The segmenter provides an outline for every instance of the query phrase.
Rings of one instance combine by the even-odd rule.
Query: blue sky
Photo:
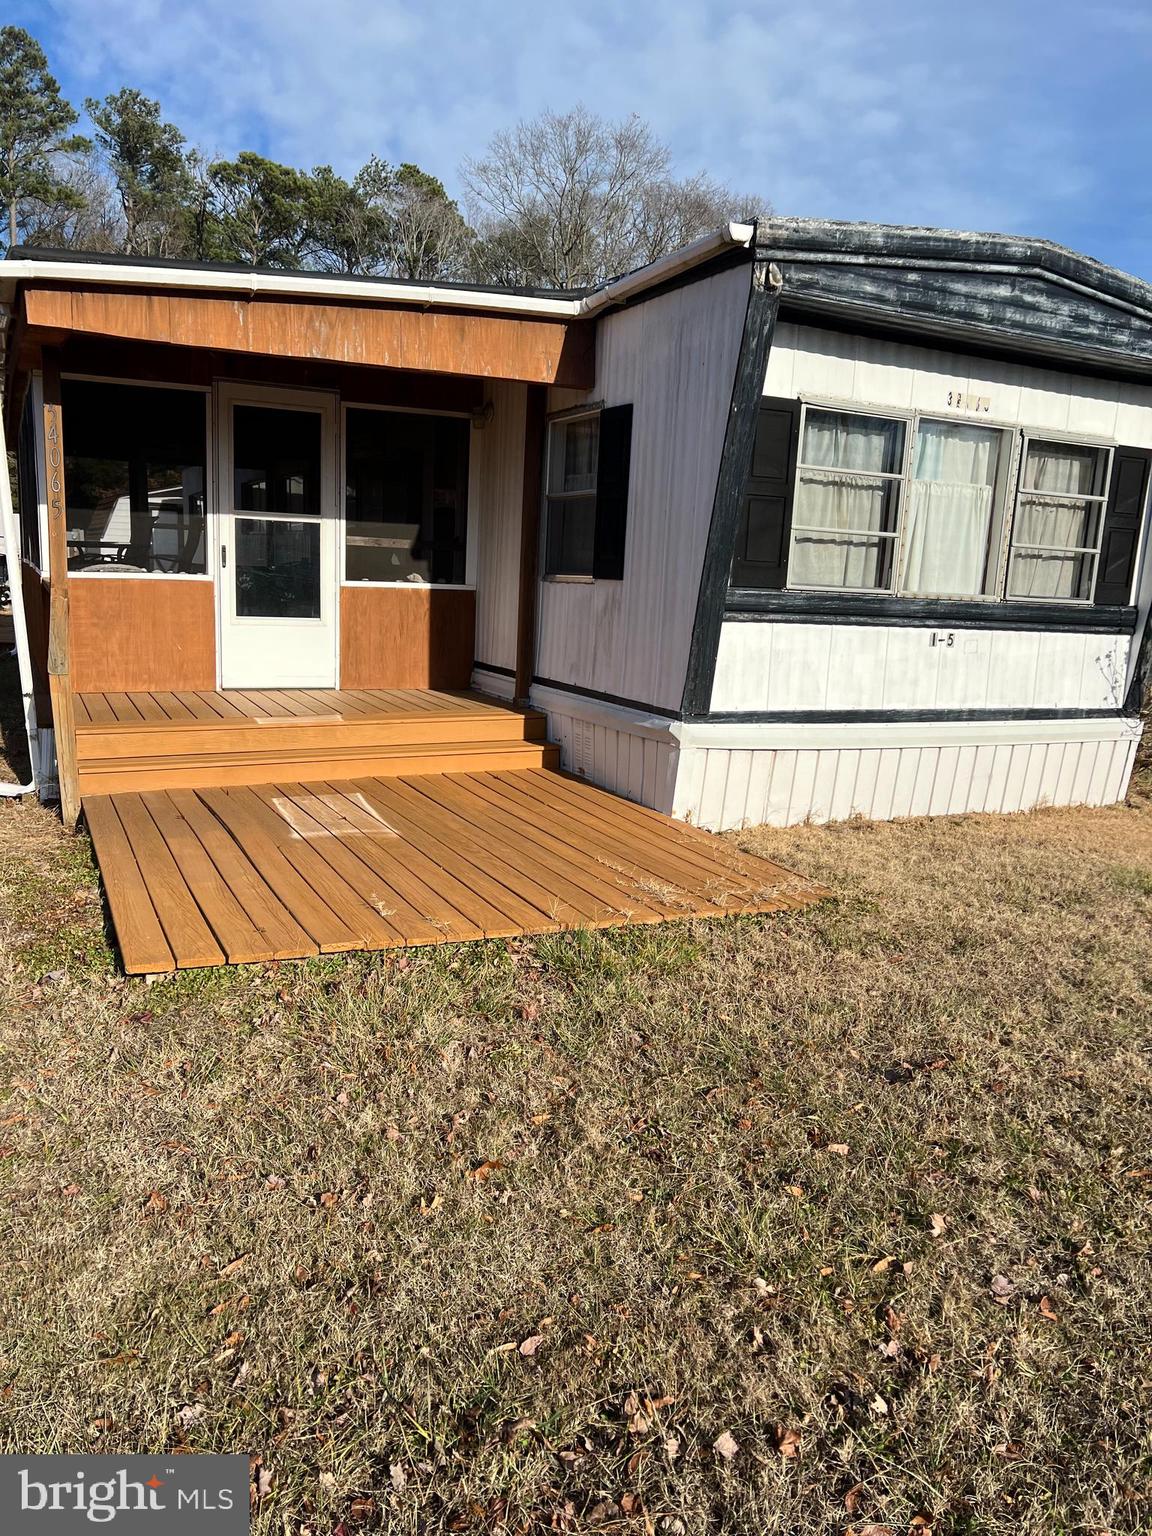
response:
[[[1152,280],[1152,180],[1149,176],[1152,4],[1073,4],[1068,0],[979,0],[886,7],[847,0],[734,4],[722,0],[583,0],[578,8],[531,0],[194,0],[7,0],[7,17],[38,35],[73,102],[131,83],[161,100],[167,116],[210,153],[231,154],[244,146],[295,164],[353,169],[374,151],[393,161],[415,160],[458,192],[460,160],[481,151],[492,132],[551,105],[561,110],[579,101],[610,117],[637,111],[670,143],[679,171],[705,170],[738,188],[759,192],[780,212],[1044,235]]]

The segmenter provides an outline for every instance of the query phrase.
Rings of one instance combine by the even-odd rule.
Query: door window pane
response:
[[[351,581],[397,581],[462,584],[466,575],[469,424],[462,419],[350,408],[346,415],[346,578]]]
[[[905,566],[901,590],[916,595],[979,596],[987,591],[994,573],[990,553],[995,520],[996,494],[1003,447],[1002,431],[960,423],[924,420],[920,422],[913,458],[913,475],[909,490],[905,536]]]
[[[320,523],[237,517],[235,521],[235,573],[236,613],[240,617],[317,619],[321,616],[320,558]]]
[[[205,487],[206,396],[198,391],[66,380],[62,384],[65,490],[70,571],[89,570],[201,574],[206,571]]]
[[[259,406],[236,405],[233,417],[233,443],[235,508],[240,511],[270,512],[298,516],[318,516],[321,510],[321,457],[322,423],[318,412],[288,410]]]

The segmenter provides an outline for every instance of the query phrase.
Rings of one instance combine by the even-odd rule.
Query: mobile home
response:
[[[29,715],[40,787],[93,826],[116,795],[362,782],[420,772],[551,771],[570,797],[583,780],[625,802],[701,828],[1110,802],[1127,792],[1149,662],[1147,508],[1152,457],[1152,287],[1042,240],[773,218],[725,228],[648,267],[587,292],[559,294],[15,250],[0,267],[5,316],[5,425],[19,465],[19,538]]]

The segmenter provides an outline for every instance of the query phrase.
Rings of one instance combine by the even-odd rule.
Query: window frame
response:
[[[61,382],[79,382],[200,394],[205,399],[205,570],[201,572],[122,571],[96,567],[68,572],[69,579],[124,580],[152,580],[194,582],[214,582],[217,574],[216,540],[214,536],[216,448],[216,415],[213,385],[192,384],[175,381],[74,371],[66,371],[61,374]],[[38,454],[37,463],[38,476],[43,461],[42,428],[43,408],[36,412]],[[63,412],[62,431],[66,458],[68,450],[68,414]],[[42,373],[35,376],[42,408]],[[45,523],[43,531],[46,539],[46,522],[47,506],[43,504]],[[47,567],[47,545],[45,541],[45,571]]]
[[[1114,459],[1117,444],[1082,436],[1021,427],[1019,456],[1006,551],[1003,566],[1001,598],[1006,602],[1024,602],[1066,606],[1090,607],[1094,602],[1099,563],[1109,500]],[[1096,502],[1098,509],[1095,547],[1049,546],[1017,543],[1016,530],[1022,498],[1038,495],[1057,501]],[[1100,478],[1101,491],[1093,494],[1079,494],[1029,491],[1023,486],[1030,445],[1046,441],[1104,453],[1103,468]],[[1092,558],[1086,596],[1081,597],[1010,594],[1009,587],[1012,559],[1019,548],[1027,552],[1050,552],[1070,555],[1090,554]]]
[[[604,410],[604,401],[585,403],[548,415],[546,419],[546,436],[542,488],[543,510],[543,535],[541,553],[541,578],[546,581],[560,583],[591,584],[597,579],[592,571],[585,573],[574,573],[550,570],[550,563],[552,503],[593,500],[593,563],[595,559],[595,522],[598,503],[598,482],[594,484],[591,491],[550,492],[552,461],[556,427],[585,418],[597,418],[596,460],[593,477],[596,482],[599,474],[600,433],[599,422]]]
[[[941,412],[824,397],[801,396],[797,456],[792,485],[793,510],[789,532],[786,592],[927,602],[983,603],[1040,603],[1055,607],[1092,607],[1094,600],[1117,442],[1092,435],[1024,426],[999,419],[954,417]],[[890,583],[883,587],[818,586],[795,581],[791,575],[797,529],[794,505],[803,470],[827,470],[827,466],[805,465],[802,457],[808,410],[876,418],[905,424],[904,454],[900,472],[875,472],[875,477],[900,481],[895,533],[878,535],[896,540]],[[993,529],[989,547],[989,560],[994,564],[994,577],[983,594],[912,593],[902,589],[906,560],[905,500],[912,477],[913,455],[921,421],[983,426],[1001,433],[1006,449],[1002,479],[993,510]],[[1095,549],[1075,550],[1052,545],[1057,552],[1093,554],[1093,562],[1086,597],[1033,597],[1012,595],[1008,587],[1021,496],[1029,447],[1033,442],[1050,442],[1105,452],[1101,493],[1065,499],[1099,503]],[[1141,536],[1152,537],[1152,526]],[[801,533],[823,531],[800,528]]]
[[[801,412],[793,488],[793,505],[789,534],[787,591],[899,597],[898,579],[903,567],[903,544],[904,504],[916,418],[915,413],[868,407],[860,403],[823,402],[801,398]],[[896,472],[867,471],[870,478],[890,480],[898,483],[895,524],[893,532],[858,531],[865,536],[893,540],[889,586],[854,587],[843,585],[827,586],[793,583],[791,576],[797,532],[795,505],[801,477],[805,470],[829,473],[828,466],[808,465],[802,460],[809,409],[827,413],[858,416],[903,424],[905,429],[900,471]],[[857,530],[805,527],[801,533],[851,534]],[[831,470],[832,474],[853,472]]]
[[[471,431],[477,430],[475,412],[397,405],[340,395],[337,428],[338,565],[340,587],[373,589],[413,590],[476,591],[477,539],[471,537],[473,516],[479,502],[478,466],[480,457],[473,439],[469,441],[466,518],[465,578],[462,583],[427,583],[402,580],[386,581],[349,581],[346,574],[347,506],[347,414],[349,410],[379,412],[388,414],[445,417],[469,422]]]

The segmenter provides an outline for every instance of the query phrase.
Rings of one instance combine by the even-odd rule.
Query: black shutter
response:
[[[766,397],[759,406],[754,448],[737,529],[731,581],[735,587],[781,590],[786,586],[788,556],[800,420],[800,401]]]
[[[622,580],[624,571],[633,405],[626,404],[603,409],[600,418],[593,576],[597,579]]]
[[[1115,450],[1098,567],[1094,600],[1096,604],[1127,605],[1130,600],[1143,512],[1147,501],[1152,459],[1152,451],[1137,448],[1119,447]]]

